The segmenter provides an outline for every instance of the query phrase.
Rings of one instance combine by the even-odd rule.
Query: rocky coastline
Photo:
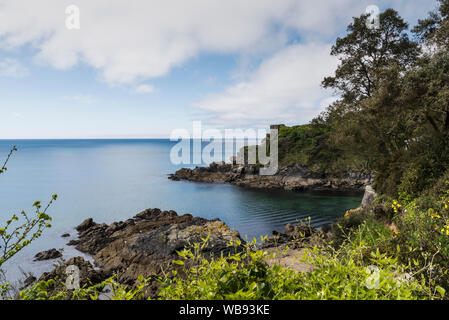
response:
[[[38,280],[47,280],[57,278],[63,279],[66,277],[65,270],[68,265],[76,265],[80,270],[80,285],[94,285],[115,275],[118,282],[128,285],[133,285],[139,276],[156,278],[163,275],[168,271],[177,267],[171,263],[179,258],[177,252],[190,247],[196,243],[201,243],[203,239],[208,238],[208,245],[202,250],[202,254],[206,256],[225,254],[240,249],[227,246],[229,242],[238,240],[244,243],[238,232],[231,230],[226,224],[219,220],[211,220],[195,217],[189,214],[179,215],[174,211],[163,211],[159,209],[148,209],[125,221],[114,222],[109,225],[96,223],[90,217],[76,227],[78,238],[70,241],[68,245],[73,246],[81,252],[91,255],[95,265],[81,257],[75,257],[63,262],[50,272],[44,273]],[[158,285],[157,281],[153,281],[149,296],[154,296]],[[28,284],[37,280],[29,278],[24,282]],[[41,256],[47,255],[50,250],[37,254]]]
[[[242,249],[245,243],[241,238],[238,232],[232,230],[223,222],[218,219],[210,220],[193,216],[189,214],[179,215],[174,211],[163,211],[159,209],[147,209],[129,219],[109,224],[94,222],[92,218],[87,219],[75,228],[78,233],[78,238],[70,241],[67,245],[73,246],[81,252],[90,255],[93,260],[93,264],[82,257],[74,257],[65,261],[60,260],[58,265],[51,271],[41,275],[39,279],[32,276],[25,280],[25,287],[29,286],[38,281],[54,279],[66,279],[66,266],[75,265],[80,269],[80,286],[88,286],[97,284],[113,276],[119,283],[134,286],[139,276],[152,279],[146,293],[149,297],[156,297],[160,285],[157,279],[174,270],[180,271],[180,267],[171,262],[179,259],[177,252],[182,250],[191,248],[196,243],[202,243],[203,239],[208,239],[208,245],[202,249],[202,254],[207,257],[217,256],[235,252]],[[267,265],[280,264],[301,272],[306,272],[310,266],[299,263],[295,257],[300,256],[304,247],[318,243],[332,236],[331,225],[324,226],[319,230],[310,226],[286,224],[284,232],[273,231],[272,235],[267,237],[259,247],[270,252],[286,252],[282,256],[278,256],[275,260],[266,260]],[[374,190],[368,185],[360,208],[369,208],[376,197]],[[57,250],[52,249],[37,254],[40,260],[57,258],[61,255]],[[227,243],[238,241],[243,245],[239,247],[230,247]]]
[[[259,167],[252,165],[240,165],[233,163],[222,163],[213,163],[206,167],[197,167],[193,169],[182,168],[173,174],[169,175],[169,179],[176,181],[184,180],[188,181],[210,183],[229,183],[238,186],[259,189],[279,189],[289,191],[349,191],[362,192],[367,185],[371,185],[374,181],[374,176],[366,173],[349,171],[345,174],[338,177],[330,177],[320,174],[312,172],[305,167],[297,165],[280,168],[276,174],[272,176],[265,176],[259,175]]]
[[[207,257],[217,256],[235,252],[242,249],[245,243],[237,231],[233,231],[224,223],[218,219],[212,220],[195,217],[189,214],[179,215],[174,211],[163,211],[159,209],[148,209],[125,221],[115,222],[109,225],[95,223],[92,218],[87,219],[75,228],[78,233],[78,239],[69,241],[68,245],[73,246],[79,251],[90,255],[93,259],[93,264],[82,257],[74,257],[65,261],[60,260],[58,265],[51,271],[42,274],[38,279],[32,276],[25,280],[25,288],[38,281],[47,281],[51,279],[66,279],[66,266],[75,265],[80,269],[80,287],[98,284],[114,275],[119,283],[133,286],[136,282],[138,276],[151,277],[153,279],[148,287],[147,295],[153,297],[157,296],[159,285],[157,279],[172,270],[179,270],[179,266],[171,262],[179,259],[177,252],[190,247],[196,243],[202,243],[203,239],[208,238],[208,245],[202,249],[202,254]],[[285,233],[275,232],[267,238],[261,247],[268,250],[283,249],[288,245],[294,249],[301,248],[303,242],[314,237],[318,239],[322,237],[317,235],[324,232],[311,227],[286,225]],[[229,247],[228,242],[239,240],[243,244],[239,247]],[[49,250],[38,254],[38,256],[46,256],[55,250]]]

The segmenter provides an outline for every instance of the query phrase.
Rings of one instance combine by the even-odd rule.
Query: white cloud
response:
[[[63,96],[64,100],[68,100],[77,102],[83,104],[93,104],[97,101],[93,96],[85,94],[77,94],[79,95],[69,96]]]
[[[136,87],[133,92],[137,94],[146,94],[153,93],[157,90],[156,89],[154,86],[145,84],[143,84]]]
[[[0,0],[0,48],[14,48],[29,44],[37,49],[37,61],[63,69],[70,68],[80,63],[85,63],[100,71],[101,78],[111,84],[128,83],[165,75],[174,67],[179,66],[189,59],[203,52],[222,53],[272,53],[285,45],[288,39],[288,33],[293,30],[302,33],[304,37],[309,38],[332,34],[343,16],[349,21],[351,12],[356,12],[360,0],[226,0],[135,0],[131,2],[115,0],[42,0],[38,1],[20,0]],[[73,3],[80,8],[80,30],[68,30],[65,26],[65,7]]]
[[[256,123],[267,124],[274,121],[279,121],[295,123],[308,121],[320,111],[331,99],[329,92],[321,89],[320,84],[323,78],[337,66],[337,60],[329,55],[331,45],[314,43],[308,44],[298,44],[287,47],[262,63],[259,68],[252,73],[247,81],[240,82],[225,89],[223,93],[210,95],[193,105],[214,115],[211,120],[218,124],[231,123]]]
[[[373,4],[372,0],[156,0],[75,0],[0,0],[0,49],[15,49],[27,45],[36,50],[36,62],[50,65],[60,69],[72,68],[79,64],[85,64],[97,70],[101,79],[111,85],[128,84],[136,88],[136,93],[148,93],[155,90],[150,85],[137,85],[148,79],[167,75],[172,68],[180,66],[190,59],[203,53],[236,54],[254,61],[254,55],[263,62],[255,71],[244,70],[241,81],[227,88],[224,92],[209,96],[194,105],[209,112],[215,122],[220,123],[242,121],[265,122],[282,121],[303,122],[315,115],[330,97],[319,85],[323,76],[330,74],[335,66],[335,62],[329,55],[329,43],[343,33],[352,16],[357,16],[364,12],[367,6]],[[435,5],[433,1],[411,0],[379,0],[375,3],[383,9],[391,6],[404,13],[406,19],[422,16]],[[65,26],[65,8],[73,3],[80,8],[80,30],[68,30]],[[302,44],[288,46],[291,33],[298,34]],[[80,96],[74,99],[86,103],[94,103],[92,99]]]
[[[10,58],[7,58],[3,60],[0,60],[0,76],[8,77],[13,78],[20,79],[18,78],[23,78],[29,75],[29,72],[27,68],[21,64],[18,60]]]

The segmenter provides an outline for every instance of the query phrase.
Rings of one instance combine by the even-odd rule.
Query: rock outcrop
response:
[[[349,172],[340,177],[330,177],[312,172],[306,168],[298,165],[282,168],[273,176],[260,176],[258,166],[250,165],[242,165],[220,162],[222,163],[213,163],[206,167],[197,167],[193,170],[184,168],[169,176],[169,179],[177,181],[182,180],[210,183],[229,183],[244,187],[264,189],[281,189],[291,191],[324,190],[362,191],[365,187],[373,182],[374,176],[359,172]]]
[[[366,185],[364,196],[361,203],[361,208],[365,209],[369,209],[372,205],[377,196],[376,192],[375,191],[369,184],[367,187]]]
[[[238,249],[226,246],[230,241],[241,240],[238,232],[231,231],[228,226],[219,220],[210,220],[194,217],[189,214],[180,216],[174,211],[162,211],[158,209],[148,209],[123,222],[116,222],[109,225],[96,223],[91,219],[84,221],[77,229],[79,233],[79,239],[69,242],[80,251],[92,255],[96,266],[100,268],[107,275],[117,274],[119,282],[126,284],[133,284],[137,277],[141,275],[147,277],[154,275],[161,275],[168,270],[171,262],[179,258],[176,252],[188,248],[196,243],[200,243],[208,237],[208,246],[203,249],[203,255],[217,255]]]
[[[66,279],[67,275],[67,266],[77,266],[79,270],[80,287],[93,285],[101,282],[107,279],[110,275],[100,269],[95,269],[90,262],[81,257],[73,257],[55,267],[52,271],[44,273],[40,276],[39,281],[47,281],[51,279]]]
[[[56,249],[54,248],[49,250],[40,252],[35,255],[34,260],[35,261],[41,261],[59,258],[62,257],[62,253]]]
[[[305,244],[315,244],[320,241],[326,237],[326,232],[304,224],[296,225],[287,224],[283,233],[281,232],[273,231],[272,235],[266,238],[266,240],[261,244],[261,248],[265,249],[270,248],[283,248],[286,244],[291,248],[298,249],[303,248]]]
[[[80,287],[98,284],[114,275],[119,283],[133,286],[140,275],[146,278],[152,277],[145,290],[145,296],[157,297],[160,285],[157,279],[175,269],[181,271],[180,267],[171,262],[179,259],[177,252],[207,240],[208,245],[200,249],[204,257],[218,256],[222,254],[234,253],[244,248],[244,243],[237,231],[233,231],[220,220],[211,220],[195,217],[189,214],[179,215],[174,211],[162,211],[158,209],[148,209],[125,221],[115,222],[109,225],[96,223],[91,219],[87,219],[75,228],[78,232],[78,239],[70,241],[69,245],[74,245],[79,251],[92,255],[95,265],[81,257],[75,257],[65,261],[61,261],[52,271],[42,274],[38,280],[58,279],[62,281],[51,290],[51,295],[63,289],[64,282],[67,277],[67,267],[75,265],[79,270]],[[273,231],[273,235],[257,246],[270,253],[274,253],[273,258],[268,258],[265,262],[269,265],[279,264],[283,266],[287,266],[299,272],[306,272],[311,270],[311,266],[306,263],[298,262],[298,258],[302,253],[303,248],[322,243],[327,237],[326,231],[303,225],[293,225],[287,224],[284,233]],[[30,277],[25,282],[26,287],[38,281],[35,277]],[[240,247],[228,246],[229,242],[237,242],[243,243]],[[47,252],[55,252],[53,248]]]

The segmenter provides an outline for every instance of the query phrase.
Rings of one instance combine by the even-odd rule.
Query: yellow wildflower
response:
[[[398,213],[399,210],[402,206],[398,201],[394,200],[392,206],[393,209],[395,213]]]
[[[445,225],[441,230],[441,233],[446,234],[448,237],[449,235],[449,225]]]

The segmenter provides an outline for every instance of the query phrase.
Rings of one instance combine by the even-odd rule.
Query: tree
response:
[[[418,21],[418,25],[413,28],[412,32],[414,32],[421,42],[439,48],[444,48],[449,49],[449,0],[438,0],[439,4],[439,8],[435,11],[429,13],[429,16],[425,19],[421,19]]]
[[[348,34],[343,38],[338,38],[333,48],[331,54],[339,57],[341,61],[333,77],[324,78],[323,87],[335,89],[342,97],[330,106],[317,122],[326,124],[330,129],[329,144],[342,150],[342,156],[362,164],[376,175],[376,191],[396,196],[401,193],[417,196],[428,187],[449,169],[449,64],[449,49],[440,46],[431,54],[421,54],[417,43],[410,40],[405,33],[407,25],[394,10],[389,9],[380,15],[380,28],[371,30],[365,24],[367,16],[356,17],[348,28]],[[430,15],[434,22],[420,20],[420,25],[413,30],[421,30],[423,39],[431,41],[444,39],[443,35],[448,35],[446,22],[449,12],[449,0],[440,0],[439,12]]]
[[[384,153],[391,157],[401,145],[394,136],[393,131],[400,130],[398,119],[392,117],[392,113],[398,117],[402,112],[394,111],[394,106],[400,92],[398,79],[406,69],[415,62],[419,53],[418,44],[410,40],[406,32],[408,25],[394,9],[388,9],[379,15],[379,28],[370,28],[367,24],[368,15],[356,16],[347,29],[347,36],[337,39],[332,49],[331,54],[341,59],[334,76],[325,78],[322,83],[323,87],[334,89],[342,98],[330,105],[321,117],[321,122],[325,122],[331,129],[329,144],[341,149],[346,163],[352,162],[357,166],[369,171],[375,171],[378,164],[379,156]],[[380,92],[387,93],[384,97],[372,98]]]
[[[353,108],[357,109],[358,103],[362,100],[372,96],[378,85],[379,80],[378,75],[379,70],[393,63],[405,67],[411,65],[415,60],[419,52],[417,44],[409,39],[405,32],[408,28],[408,24],[391,8],[380,14],[379,19],[380,23],[379,28],[369,28],[366,23],[369,16],[363,15],[354,19],[347,29],[348,34],[342,38],[337,38],[336,43],[332,48],[331,55],[339,57],[340,63],[334,76],[325,78],[322,84],[324,88],[331,88],[341,95],[346,105],[351,104]]]

